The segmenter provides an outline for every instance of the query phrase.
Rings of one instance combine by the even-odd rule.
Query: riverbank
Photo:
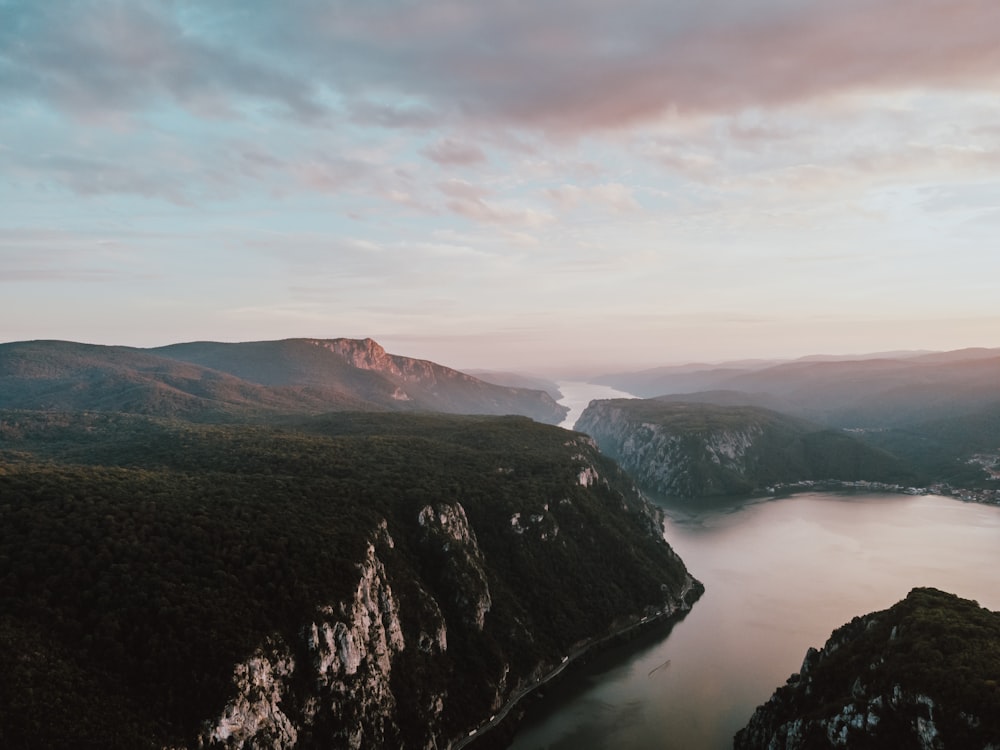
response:
[[[490,750],[506,747],[516,731],[518,722],[523,715],[522,702],[535,694],[544,686],[553,684],[572,667],[586,663],[587,659],[617,644],[637,637],[641,634],[665,625],[671,628],[685,617],[704,592],[704,584],[689,575],[679,597],[680,605],[673,609],[663,609],[648,615],[635,615],[625,624],[604,635],[579,644],[562,658],[561,662],[536,680],[520,689],[484,723],[474,729],[466,736],[453,741],[447,745],[449,750],[459,750],[471,745],[477,750]]]
[[[928,586],[957,593],[990,609],[1000,609],[996,584],[997,536],[1000,532],[1000,508],[946,497],[839,491],[835,493],[801,492],[791,497],[747,499],[688,514],[668,508],[665,537],[707,590],[690,613],[659,641],[651,635],[597,656],[554,687],[544,689],[544,699],[527,701],[528,710],[510,744],[510,750],[607,750],[732,750],[733,735],[746,724],[755,709],[800,666],[806,649],[822,645],[834,629],[861,613],[885,609],[915,587]]]
[[[927,487],[908,487],[896,484],[866,481],[846,481],[827,479],[829,480],[804,480],[792,483],[780,483],[767,487],[762,496],[773,496],[806,492],[839,492],[843,491],[878,492],[912,495],[936,495],[956,498],[965,501],[1000,506],[1000,489],[968,488],[956,488],[946,484],[934,484]]]

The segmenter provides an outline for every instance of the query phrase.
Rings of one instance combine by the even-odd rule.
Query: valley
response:
[[[1000,526],[992,475],[999,412],[993,402],[937,420],[845,429],[740,401],[678,394],[642,399],[598,383],[482,373],[510,385],[489,383],[439,365],[390,355],[370,340],[294,340],[233,345],[194,343],[147,351],[50,341],[0,346],[0,602],[0,665],[9,677],[1,691],[0,741],[104,747],[515,747],[723,748],[813,646],[855,615],[887,608],[913,588],[935,587],[994,607],[995,532]]]

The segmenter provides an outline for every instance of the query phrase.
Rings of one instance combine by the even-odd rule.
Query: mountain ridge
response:
[[[915,352],[904,357],[875,355],[849,359],[810,357],[752,368],[715,366],[705,369],[676,368],[662,371],[645,371],[598,378],[595,382],[611,385],[644,398],[685,395],[686,400],[714,403],[718,394],[726,394],[726,402],[734,403],[733,393],[744,393],[743,402],[775,407],[788,414],[834,427],[891,427],[971,414],[988,404],[1000,403],[1000,349],[973,348],[944,352],[929,353]]]
[[[658,495],[688,499],[762,492],[775,485],[807,480],[870,481],[899,481],[910,476],[908,468],[893,456],[868,445],[849,434],[768,409],[752,406],[720,406],[713,404],[655,399],[593,400],[576,423],[575,429],[591,435],[605,454],[619,462],[641,487]]]
[[[149,349],[46,340],[0,344],[0,408],[124,411],[204,420],[257,418],[341,410],[438,411],[448,413],[519,414],[557,425],[568,411],[544,391],[495,385],[436,363],[389,354],[373,339],[286,339],[274,341],[232,343],[190,342]]]
[[[492,716],[606,637],[627,628],[664,627],[691,607],[702,589],[662,536],[663,515],[639,494],[631,481],[585,437],[522,417],[392,413],[332,413],[282,425],[207,425],[133,414],[0,412],[0,668],[0,745],[97,748],[446,747],[492,724]]]

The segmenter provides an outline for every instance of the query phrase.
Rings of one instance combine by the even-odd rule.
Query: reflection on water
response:
[[[598,658],[552,690],[519,731],[511,747],[521,750],[545,748],[647,748],[687,750],[732,748],[732,735],[790,674],[797,671],[808,646],[821,646],[833,630],[856,615],[891,606],[915,586],[935,586],[1000,611],[1000,509],[933,496],[813,494],[718,507],[706,512],[671,508],[664,535],[707,589],[686,619],[676,624],[668,638],[634,643]]]
[[[608,386],[576,381],[561,381],[557,383],[562,397],[557,403],[569,407],[570,411],[564,420],[559,426],[569,429],[573,428],[581,413],[589,404],[592,399],[636,398],[632,394],[617,390]]]

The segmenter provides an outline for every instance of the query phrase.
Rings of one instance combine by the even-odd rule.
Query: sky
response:
[[[0,0],[0,341],[56,339],[147,347],[192,340],[244,341],[300,337],[373,337],[389,351],[458,367],[554,372],[613,371],[692,361],[1000,345],[1000,4],[994,0],[502,0],[496,2],[389,0],[257,2],[253,0]]]

